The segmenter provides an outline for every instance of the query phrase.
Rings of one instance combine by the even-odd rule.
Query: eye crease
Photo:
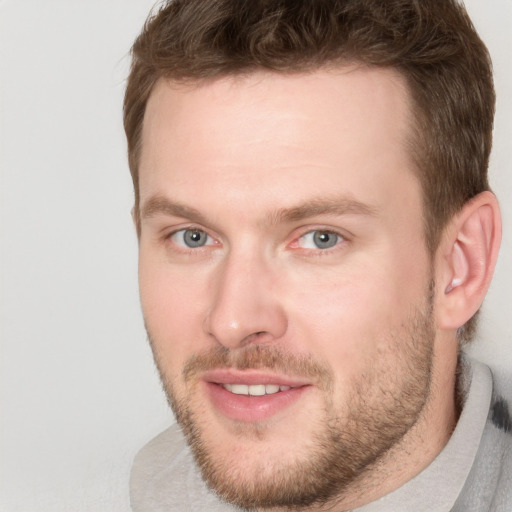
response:
[[[325,230],[317,230],[306,233],[299,238],[298,244],[301,248],[308,249],[328,249],[333,247],[343,240],[342,236],[334,232]]]

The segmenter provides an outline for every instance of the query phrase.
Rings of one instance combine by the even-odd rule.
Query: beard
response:
[[[426,304],[417,309],[401,327],[383,337],[374,357],[350,387],[350,392],[342,405],[335,399],[336,377],[329,365],[310,356],[300,356],[272,345],[249,345],[233,350],[218,346],[206,352],[196,354],[187,361],[177,383],[169,379],[154,342],[150,339],[156,362],[168,400],[183,431],[204,479],[210,488],[226,501],[246,509],[264,509],[279,508],[296,510],[331,503],[352,493],[359,479],[370,473],[375,466],[415,425],[423,412],[429,396],[432,370],[434,330],[432,305],[433,284]],[[265,369],[291,376],[308,378],[321,393],[322,403],[308,418],[309,439],[286,456],[277,456],[265,446],[265,441],[272,430],[272,424],[237,424],[232,429],[233,441],[228,448],[214,436],[208,435],[211,428],[203,405],[198,398],[197,390],[200,372],[218,368],[249,369]],[[237,448],[248,444],[261,447],[252,458]]]

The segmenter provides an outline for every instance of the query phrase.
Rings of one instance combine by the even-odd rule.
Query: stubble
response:
[[[334,398],[335,378],[329,365],[307,356],[298,356],[275,346],[250,345],[233,351],[220,347],[193,356],[183,368],[180,388],[187,391],[178,392],[178,387],[168,377],[158,355],[157,345],[152,341],[155,358],[168,400],[185,435],[204,479],[211,489],[228,502],[246,509],[279,509],[300,510],[315,506],[320,507],[350,494],[360,478],[369,473],[387,452],[401,440],[420,418],[430,393],[434,333],[431,286],[428,303],[417,309],[400,332],[390,332],[381,343],[382,351],[375,354],[376,359],[353,384],[346,404],[336,404]],[[315,421],[311,436],[306,445],[297,447],[297,455],[293,461],[272,458],[272,453],[255,460],[236,461],[236,451],[229,457],[219,456],[219,446],[207,435],[208,425],[204,420],[205,412],[195,401],[199,373],[217,368],[252,369],[264,369],[311,380],[322,395],[321,417]],[[233,445],[250,441],[263,447],[268,433],[265,425],[249,424],[233,429]]]

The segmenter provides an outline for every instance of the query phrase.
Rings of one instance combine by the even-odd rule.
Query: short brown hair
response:
[[[138,177],[142,127],[147,101],[155,84],[160,78],[193,83],[262,69],[282,73],[295,73],[358,62],[371,66],[395,68],[406,79],[413,101],[414,131],[411,135],[410,146],[423,192],[425,235],[428,250],[434,254],[447,221],[470,199],[480,192],[488,189],[487,170],[491,146],[495,98],[490,57],[462,5],[456,0],[170,0],[150,16],[132,48],[132,67],[128,78],[124,106],[124,124],[128,142],[129,164],[135,189],[135,213],[137,217],[139,202]],[[473,331],[474,325],[470,322],[465,328],[468,335]]]

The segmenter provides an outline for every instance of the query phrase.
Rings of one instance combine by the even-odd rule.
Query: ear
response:
[[[481,193],[467,203],[458,214],[454,216],[448,225],[438,251],[437,281],[438,293],[436,306],[438,327],[445,330],[457,329],[466,323],[478,310],[484,299],[491,281],[498,254],[501,238],[501,218],[497,199],[490,191]]]

